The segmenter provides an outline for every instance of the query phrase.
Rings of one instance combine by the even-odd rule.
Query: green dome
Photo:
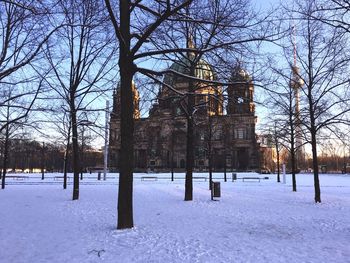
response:
[[[215,80],[216,77],[212,68],[205,60],[201,59],[200,59],[196,66],[195,71],[195,75],[194,77],[205,80]],[[190,75],[190,71],[191,61],[187,58],[183,58],[173,63],[169,69],[184,75]],[[165,84],[172,85],[178,81],[180,81],[181,77],[175,74],[171,73],[166,73],[163,80]]]

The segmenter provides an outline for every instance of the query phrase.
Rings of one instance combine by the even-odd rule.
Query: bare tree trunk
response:
[[[174,181],[174,131],[172,131],[171,146],[171,181]]]
[[[82,129],[81,133],[82,133],[81,149],[80,164],[80,180],[83,180],[84,160],[84,149],[85,151],[84,142],[84,137],[85,129],[83,125]]]
[[[319,173],[317,153],[317,145],[316,134],[317,132],[315,122],[315,117],[314,102],[312,94],[312,90],[314,87],[314,79],[312,74],[314,69],[313,58],[313,48],[312,44],[314,40],[312,38],[312,30],[310,24],[310,20],[308,20],[308,25],[307,29],[308,35],[307,34],[308,40],[308,51],[309,49],[308,56],[308,74],[309,82],[307,88],[308,88],[307,99],[308,97],[309,115],[310,125],[311,141],[313,161],[314,179],[314,185],[315,195],[314,199],[316,203],[321,203],[321,196],[319,180]]]
[[[187,113],[187,131],[186,138],[187,136],[186,155],[186,167],[185,190],[185,201],[189,201],[193,200],[193,177],[194,155],[194,132],[193,113],[193,109],[195,101],[195,98],[193,92],[193,85],[192,81],[190,81],[189,86],[189,93],[187,97],[188,98]]]
[[[117,229],[133,228],[133,158],[134,160],[133,151],[134,130],[133,107],[132,80],[134,72],[134,66],[130,49],[130,25],[129,0],[120,0],[120,33],[124,40],[120,45],[119,61],[121,90],[121,140],[120,169],[119,181],[118,204],[118,220]]]
[[[186,166],[185,189],[185,196],[184,201],[193,201],[193,178],[194,156],[194,117],[195,97],[194,93],[195,93],[194,80],[189,80],[188,84],[187,107],[186,111],[187,111],[187,123],[186,146]],[[187,58],[190,62],[190,66],[189,70],[190,76],[195,76],[195,71],[197,64],[199,58],[194,58],[190,52],[187,52]],[[188,49],[192,44],[188,41],[193,37],[191,34],[189,25],[186,25],[187,47]],[[188,15],[189,10],[187,7],[186,11]]]
[[[71,117],[72,137],[72,142],[73,154],[72,158],[73,162],[73,171],[74,175],[73,182],[73,200],[75,200],[79,199],[79,174],[80,168],[79,161],[78,140],[77,119],[75,106],[74,97],[74,95],[72,99],[71,97]]]
[[[67,187],[67,174],[68,160],[69,152],[70,142],[71,128],[71,124],[70,122],[68,129],[67,143],[66,146],[64,158],[64,167],[63,184],[63,188],[66,189]]]
[[[279,150],[280,149],[276,150],[277,154],[277,182],[280,182],[280,155]]]
[[[293,141],[293,146],[291,148],[291,157],[292,173],[292,186],[293,192],[296,192],[297,191],[296,182],[296,163],[295,152],[294,143]]]
[[[45,171],[44,173],[45,165],[45,144],[43,141],[42,148],[42,152],[41,163],[42,161],[41,166],[41,170],[42,178],[40,179],[44,180]]]
[[[5,129],[5,143],[4,147],[3,162],[2,182],[2,189],[6,188],[5,187],[5,181],[7,169],[8,160],[8,156],[9,140],[9,125],[7,125]]]
[[[292,186],[293,192],[296,192],[297,191],[296,186],[296,178],[295,174],[296,170],[295,145],[295,129],[294,114],[293,99],[293,95],[292,88],[290,85],[289,90],[289,95],[288,93],[289,99],[289,116],[290,136],[290,148],[292,177]]]
[[[319,171],[317,153],[317,148],[316,131],[314,123],[315,123],[314,118],[314,112],[312,111],[310,112],[311,130],[310,129],[311,136],[311,140],[312,152],[313,160],[314,180],[314,185],[315,195],[314,199],[316,203],[321,203],[321,195],[319,179]]]
[[[212,173],[212,159],[211,146],[211,142],[208,150],[209,157],[208,160],[209,176],[209,190],[212,190],[212,184],[213,180]]]
[[[294,128],[294,124],[292,114],[290,115],[291,135],[291,143],[290,141],[291,146],[290,150],[291,158],[292,182],[292,186],[293,192],[295,192],[297,191],[296,184],[296,177],[295,172],[296,174],[296,170],[295,163],[296,165],[295,150],[295,139]]]

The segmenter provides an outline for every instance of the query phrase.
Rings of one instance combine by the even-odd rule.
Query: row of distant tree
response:
[[[9,142],[9,151],[7,169],[12,172],[27,172],[31,173],[34,171],[40,172],[42,168],[47,172],[63,172],[64,164],[65,147],[51,143],[40,142],[33,140],[23,139],[11,139]],[[349,156],[344,156],[345,153],[335,152],[328,152],[322,152],[318,157],[322,172],[350,172]],[[80,144],[80,150],[84,150],[84,153],[80,152],[82,158],[81,169],[82,172],[88,172],[90,168],[99,167],[103,167],[103,152],[99,151],[88,145],[82,148]],[[275,152],[265,152],[261,157],[261,164],[263,168],[267,168],[267,170],[275,173],[277,168]],[[287,171],[291,171],[292,165],[289,151],[285,150],[280,152],[280,162],[285,164]],[[298,169],[302,171],[310,170],[312,166],[312,158],[306,153],[304,162],[298,165]],[[0,141],[0,168],[3,164],[3,154],[4,141]],[[72,162],[70,158],[67,159],[67,171],[72,173]],[[68,152],[72,152],[72,147],[69,147]]]
[[[319,168],[321,173],[350,173],[350,159],[349,155],[344,155],[336,152],[328,154],[326,153],[321,153],[318,157],[319,164]],[[276,153],[273,148],[265,149],[265,153],[261,155],[261,172],[268,172],[277,173],[278,169],[276,159]],[[304,155],[302,160],[298,164],[297,170],[294,172],[309,172],[309,173],[313,172],[313,161],[309,153]],[[286,168],[286,172],[291,173],[292,171],[292,165],[290,156],[290,152],[286,149],[284,149],[279,152],[280,174],[281,172],[281,166],[284,164]]]
[[[7,168],[9,172],[25,172],[29,173],[36,172],[41,172],[42,168],[46,172],[63,172],[64,166],[64,156],[66,150],[64,146],[61,146],[50,143],[39,142],[34,140],[25,139],[11,139],[9,142],[9,148]],[[81,165],[81,172],[88,172],[89,168],[96,167],[103,167],[103,152],[95,150],[91,146],[79,147],[85,151],[79,153],[83,161]],[[0,141],[0,166],[2,169],[4,158],[3,154],[4,141]],[[67,171],[72,173],[72,163],[71,158],[67,158]],[[72,151],[72,147],[69,147],[68,153]],[[1,168],[1,173],[3,172]]]

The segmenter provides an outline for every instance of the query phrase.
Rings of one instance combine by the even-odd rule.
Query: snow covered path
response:
[[[299,177],[298,193],[293,193],[290,186],[275,183],[275,178],[258,182],[221,182],[222,196],[218,202],[212,202],[207,188],[208,182],[194,182],[194,202],[183,202],[184,190],[184,181],[171,182],[166,180],[145,182],[135,179],[134,196],[134,218],[136,227],[132,230],[116,231],[116,215],[117,185],[81,185],[80,201],[71,201],[71,186],[66,190],[62,190],[60,185],[8,185],[6,189],[0,192],[0,262],[125,262],[318,262],[350,262],[350,177],[338,176],[327,176],[321,177],[322,204],[313,203],[313,189],[310,183],[310,176]]]

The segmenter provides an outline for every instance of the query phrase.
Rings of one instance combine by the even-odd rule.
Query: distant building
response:
[[[259,151],[260,161],[260,172],[265,173],[275,172],[277,169],[277,154],[273,139],[273,135],[271,134],[264,134],[258,136]],[[280,160],[282,164],[281,156]]]
[[[200,82],[193,83],[196,87],[195,95],[196,111],[194,115],[195,121],[195,170],[201,171],[208,169],[208,159],[211,147],[213,168],[218,171],[226,169],[240,171],[255,170],[259,169],[259,154],[255,131],[256,118],[255,113],[255,106],[253,98],[254,92],[254,85],[248,73],[239,66],[237,66],[231,76],[231,84],[227,88],[225,95],[222,87]],[[156,101],[151,107],[148,118],[141,118],[139,110],[139,94],[136,87],[133,83],[135,128],[134,159],[134,166],[136,171],[152,170],[157,171],[168,171],[172,169],[176,171],[184,170],[186,163],[186,120],[184,104],[186,100],[170,89],[166,85],[170,85],[180,92],[187,92],[189,81],[171,73],[167,73],[163,80],[165,84],[160,90]],[[120,151],[120,91],[118,87],[114,94],[114,104],[110,119],[109,160],[110,170],[117,169]],[[211,66],[204,60],[200,60],[195,70],[195,78],[212,81],[218,80]],[[170,68],[178,73],[189,74],[189,60],[184,58],[174,63]],[[223,98],[224,94],[227,98],[225,107]]]

